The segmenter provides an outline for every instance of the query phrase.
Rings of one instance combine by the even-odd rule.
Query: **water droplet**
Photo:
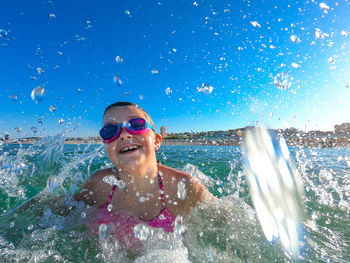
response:
[[[77,92],[81,93],[79,92],[82,92],[82,90],[83,89],[79,88],[78,87]]]
[[[293,68],[298,68],[301,66],[298,64],[293,62],[291,65]]]
[[[38,120],[37,118],[37,123],[41,125],[43,125],[43,121],[40,117]]]
[[[27,229],[30,231],[33,230],[34,226],[31,224],[30,224]]]
[[[166,95],[170,95],[172,92],[171,88],[170,87],[166,87],[168,88],[165,90]]]
[[[118,181],[116,177],[113,175],[108,175],[103,178],[103,182],[110,184],[111,186],[116,185],[117,181]]]
[[[123,62],[123,58],[119,56],[116,56],[115,61],[119,64],[121,64]]]
[[[87,213],[83,212],[81,214],[81,219],[82,219],[86,218],[86,214]]]
[[[110,203],[107,207],[107,209],[110,213],[112,211],[113,207],[114,206]]]
[[[31,127],[31,131],[33,135],[37,134],[38,130],[36,127]]]
[[[177,216],[175,220],[174,227],[174,233],[177,235],[181,235],[186,232],[187,228],[184,224],[183,221],[183,217],[181,216]]]
[[[125,186],[125,182],[123,180],[119,180],[116,182],[116,186],[121,189],[123,189]]]
[[[77,41],[79,42],[85,40],[85,37],[79,36],[81,35],[76,34],[75,36]]]
[[[110,184],[111,186],[116,185],[118,188],[123,189],[125,186],[125,182],[122,180],[117,179],[114,175],[108,175],[103,178],[103,180],[104,182]]]
[[[57,107],[54,105],[50,105],[49,108],[50,112],[52,112],[56,111]]]
[[[167,218],[163,215],[165,214],[161,214],[157,217],[161,220],[165,220]]]
[[[62,118],[59,118],[58,120],[58,124],[62,124],[66,121]]]
[[[317,28],[316,27],[315,32],[314,34],[316,39],[323,39],[327,36],[329,36],[329,35],[321,31],[321,30]]]
[[[342,36],[346,36],[349,35],[350,32],[343,30],[342,29],[341,34]]]
[[[294,43],[300,43],[301,41],[299,37],[295,35],[291,35],[290,37],[290,41]]]
[[[201,87],[197,87],[197,91],[200,92],[201,92],[207,95],[211,94],[214,88],[208,83],[203,83]]]
[[[139,99],[142,100],[146,97],[143,95],[139,95]]]
[[[31,93],[31,96],[32,100],[36,102],[37,103],[44,99],[43,98],[45,93],[45,89],[43,87],[39,86],[35,88],[34,88]]]
[[[36,68],[38,69],[36,69],[38,74],[40,75],[40,74],[44,73],[44,72],[43,68],[39,67]]]
[[[86,21],[87,26],[84,28],[89,29],[93,27],[91,21],[89,20]]]
[[[262,26],[256,21],[250,21],[250,22],[253,27],[258,27],[259,28]]]
[[[50,12],[49,17],[52,19],[56,18],[56,15],[52,13],[51,14]]]
[[[274,79],[274,83],[278,89],[285,90],[290,88],[291,87],[293,78],[287,73],[283,72],[277,74]]]
[[[114,76],[113,79],[114,83],[115,83],[119,86],[120,86],[122,85],[122,81],[118,76]]]
[[[5,38],[7,36],[8,32],[6,30],[2,29],[0,29],[0,38]]]
[[[330,7],[325,3],[320,3],[319,6],[322,10],[326,10],[326,11],[330,9]]]
[[[179,181],[181,182],[178,182],[177,187],[177,196],[180,200],[184,200],[185,199],[187,195],[185,183],[183,181]]]
[[[193,1],[193,5],[197,7],[198,5],[199,4],[195,1],[194,3]]]
[[[158,74],[158,70],[156,69],[152,69],[151,72],[153,75],[157,75]]]
[[[18,99],[16,95],[13,94],[9,96],[9,99],[12,101],[17,101],[17,99]]]
[[[139,202],[143,203],[147,201],[149,199],[145,197],[140,197],[139,200]]]
[[[334,64],[335,62],[335,58],[333,57],[329,57],[328,60],[329,65],[330,64]]]
[[[17,127],[15,127],[15,131],[18,133],[20,133],[22,129],[23,128]]]
[[[131,12],[129,10],[125,10],[125,14],[129,16],[131,15]]]
[[[142,224],[137,224],[134,228],[134,234],[135,238],[140,239],[138,240],[144,241],[152,237],[154,233],[154,229],[146,225]]]
[[[102,224],[100,225],[99,226],[99,236],[101,240],[105,240],[107,238],[108,230],[108,226],[106,224]]]

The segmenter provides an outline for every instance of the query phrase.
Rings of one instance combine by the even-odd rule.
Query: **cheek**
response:
[[[147,139],[149,144],[153,144],[154,142],[154,140],[152,136],[148,136]]]
[[[107,145],[106,147],[106,151],[108,155],[110,155],[115,152],[116,148],[116,146],[112,144],[113,145]]]

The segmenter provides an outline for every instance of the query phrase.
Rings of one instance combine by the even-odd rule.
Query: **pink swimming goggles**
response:
[[[141,118],[135,118],[128,121],[129,122],[124,122],[117,124],[109,124],[105,126],[101,129],[99,133],[101,138],[102,138],[104,143],[109,143],[115,140],[120,137],[121,131],[121,127],[125,127],[129,133],[134,134],[141,134],[145,133],[151,129],[155,132],[155,128],[149,123],[145,120]]]

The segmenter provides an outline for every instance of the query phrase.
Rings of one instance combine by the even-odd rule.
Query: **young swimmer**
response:
[[[128,226],[120,233],[115,234],[120,237],[132,233],[133,227],[141,221],[150,226],[161,228],[166,232],[173,232],[175,217],[186,215],[193,206],[207,198],[212,196],[200,180],[187,173],[157,163],[156,153],[160,146],[162,139],[161,135],[156,133],[153,122],[148,113],[135,104],[128,102],[117,102],[107,107],[104,113],[100,135],[106,147],[107,154],[114,167],[97,171],[84,181],[81,188],[73,197],[78,201],[82,201],[91,206],[101,208],[104,212],[96,217],[97,224],[109,224],[113,222],[119,230],[123,228],[119,223],[124,220]]]

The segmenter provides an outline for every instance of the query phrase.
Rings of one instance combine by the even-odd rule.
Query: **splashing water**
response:
[[[211,94],[214,88],[208,83],[203,83],[201,87],[197,87],[197,91],[200,92],[201,92],[207,95]]]
[[[177,195],[180,200],[185,200],[187,195],[185,184],[183,181],[179,181],[181,182],[178,182],[177,187]]]
[[[252,199],[259,218],[260,223],[266,237],[269,242],[279,239],[284,247],[292,256],[297,257],[299,254],[299,242],[301,238],[300,234],[303,216],[302,210],[303,198],[303,190],[300,177],[297,171],[291,162],[288,148],[284,139],[276,136],[265,128],[259,127],[259,128],[248,130],[245,137],[245,153],[244,157],[245,163],[245,169]]]
[[[320,3],[319,6],[322,10],[328,10],[331,8],[325,3]]]
[[[151,72],[153,75],[157,75],[159,73],[157,69],[152,69]]]
[[[137,224],[134,228],[134,236],[141,241],[143,241],[147,240],[153,236],[154,232],[153,228],[143,224]]]
[[[208,188],[218,199],[202,203],[191,211],[182,221],[178,219],[173,233],[166,234],[153,227],[154,235],[141,242],[142,247],[140,252],[131,251],[121,244],[113,235],[113,226],[106,224],[107,232],[104,226],[97,225],[95,236],[91,234],[84,223],[93,215],[94,208],[75,202],[71,196],[88,176],[96,170],[110,167],[103,145],[74,145],[64,144],[64,135],[44,138],[36,144],[22,146],[11,144],[0,145],[1,157],[6,156],[7,160],[1,164],[12,165],[16,160],[28,166],[20,173],[11,173],[9,168],[0,169],[1,182],[8,180],[6,185],[0,185],[3,196],[0,200],[0,207],[3,214],[0,218],[0,262],[12,260],[25,262],[36,259],[40,261],[57,261],[77,262],[83,260],[95,259],[100,262],[154,262],[155,260],[173,262],[288,262],[292,259],[285,254],[279,245],[268,243],[256,219],[256,214],[250,201],[246,176],[243,172],[241,151],[239,147],[223,146],[162,146],[156,155],[168,157],[162,161],[166,165],[185,171],[202,180]],[[315,149],[291,148],[290,157],[296,164],[306,190],[306,207],[319,228],[306,228],[307,243],[301,244],[300,262],[350,262],[349,243],[346,230],[349,223],[349,215],[350,199],[348,193],[350,182],[348,178],[350,161],[348,149]],[[28,201],[38,193],[38,202]],[[54,199],[54,208],[47,206]],[[28,202],[19,207],[26,199]]]
[[[115,83],[119,86],[121,86],[123,83],[121,79],[117,76],[114,76],[113,79],[114,83]]]
[[[99,227],[99,236],[101,240],[105,240],[107,238],[108,232],[108,226],[105,224],[101,224]]]
[[[277,88],[283,90],[289,89],[291,87],[293,79],[288,73],[282,72],[276,75],[274,79],[274,83]]]
[[[119,56],[116,56],[115,61],[119,64],[121,64],[123,62],[123,58]]]
[[[52,112],[56,111],[57,108],[56,105],[50,105],[49,107],[49,111]]]
[[[290,40],[292,43],[300,43],[301,41],[299,37],[295,35],[291,35]]]
[[[6,30],[2,29],[0,29],[0,38],[4,38],[7,37],[8,33]]]
[[[250,22],[253,27],[258,27],[259,28],[262,26],[256,21],[252,21]]]
[[[45,89],[43,87],[39,86],[35,88],[34,88],[31,93],[31,97],[34,102],[35,100],[35,103],[37,103],[43,100],[45,93]]]
[[[36,68],[38,69],[36,69],[38,74],[40,75],[40,74],[44,73],[44,72],[43,68],[39,67]]]
[[[16,100],[17,102],[17,96],[13,94],[9,96],[9,98],[10,100],[15,102]]]
[[[170,95],[172,92],[171,88],[169,87],[167,87],[165,91],[166,95]]]

